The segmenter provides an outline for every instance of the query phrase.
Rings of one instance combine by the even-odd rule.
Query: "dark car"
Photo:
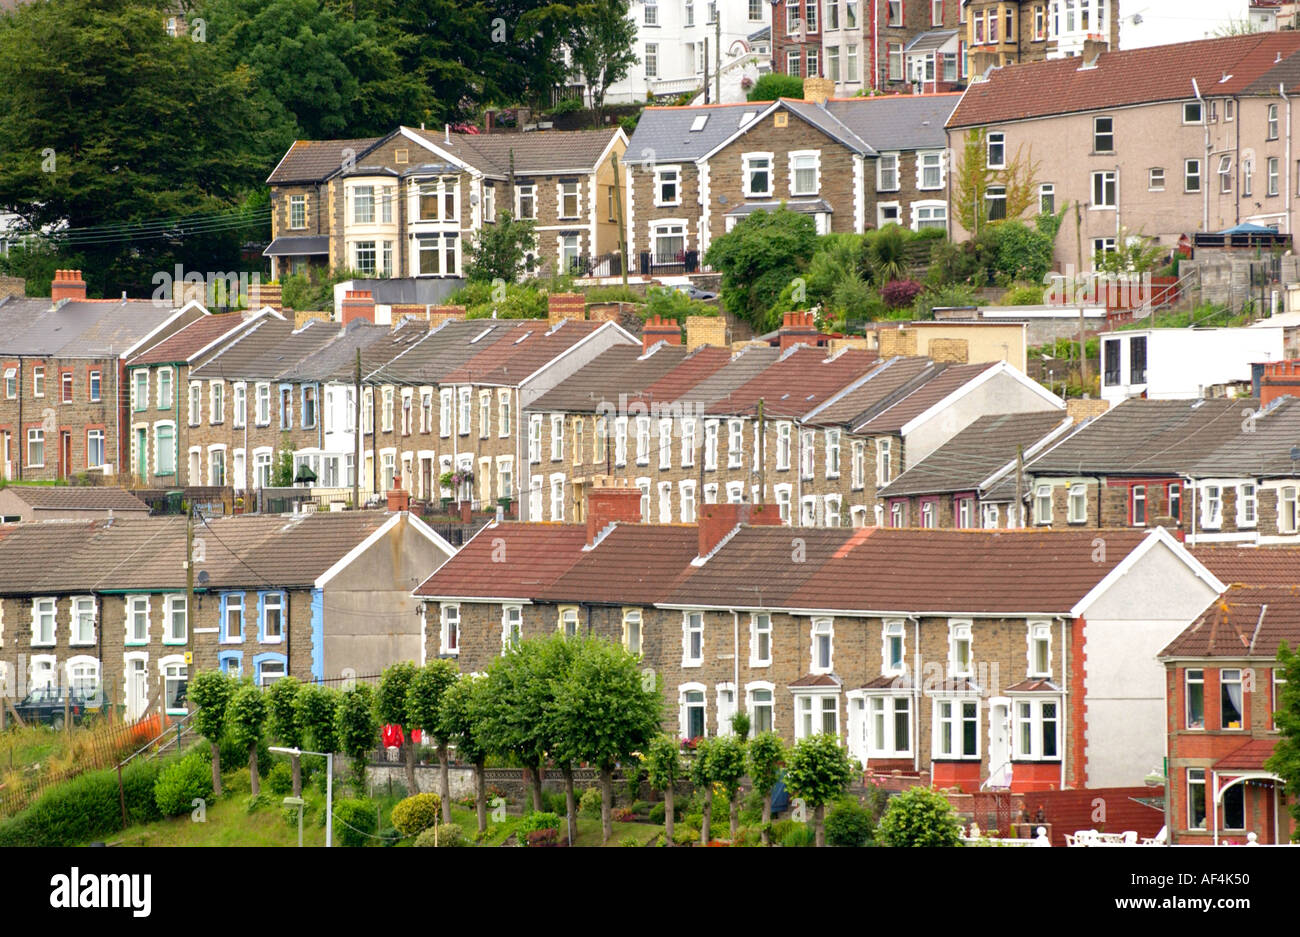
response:
[[[71,696],[66,701],[66,710],[75,725],[85,713],[90,701],[85,695],[76,691],[60,691],[59,687],[52,685],[36,688],[21,702],[16,705],[15,709],[21,719],[28,725],[44,723],[56,729],[63,728],[65,717],[65,694],[70,692]]]

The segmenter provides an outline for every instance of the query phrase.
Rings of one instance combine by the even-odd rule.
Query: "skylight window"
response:
[[[757,112],[751,111],[747,111],[741,117],[738,126],[742,127],[757,117]]]
[[[705,114],[702,114],[695,117],[690,128],[690,132],[699,132],[703,130],[708,120],[709,115]]]

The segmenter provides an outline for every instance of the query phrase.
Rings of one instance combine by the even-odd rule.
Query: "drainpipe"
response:
[[[740,698],[739,693],[739,637],[738,612],[734,607],[731,611],[733,616],[733,715],[739,711]]]
[[[21,481],[23,477],[26,437],[23,425],[23,400],[25,391],[24,382],[24,367],[23,358],[20,354],[17,359],[18,363],[17,386],[18,401],[17,422],[15,442],[17,468],[14,480]],[[119,435],[119,462],[121,453],[121,441]]]
[[[1285,92],[1285,83],[1279,82],[1279,93],[1286,106],[1285,170],[1285,205],[1287,234],[1291,233],[1292,228],[1291,221],[1291,201],[1292,197],[1291,174],[1291,127],[1292,119],[1289,99]]]
[[[1208,230],[1209,192],[1208,165],[1211,147],[1209,136],[1209,126],[1206,120],[1205,101],[1200,91],[1196,80],[1193,76],[1192,83],[1194,94],[1201,106],[1201,113],[1204,130],[1204,150],[1206,155],[1205,164],[1202,168],[1201,177],[1201,182],[1203,197],[1203,212],[1202,231]]]
[[[920,764],[920,738],[919,729],[921,690],[921,662],[919,632],[919,616],[908,615],[914,626],[914,658],[915,662],[912,694],[913,700],[911,726],[914,770],[919,776]]]
[[[1069,749],[1068,720],[1069,681],[1067,677],[1067,666],[1069,645],[1066,639],[1066,625],[1065,616],[1056,616],[1060,623],[1061,645],[1061,652],[1062,702],[1059,722],[1061,736],[1060,751],[1061,755],[1060,790],[1066,790],[1067,774],[1066,766]],[[1014,739],[1012,744],[1014,753]]]

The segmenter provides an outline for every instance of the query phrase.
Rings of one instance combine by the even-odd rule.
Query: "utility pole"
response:
[[[1086,386],[1088,382],[1088,366],[1086,356],[1086,330],[1083,303],[1078,301],[1079,321],[1080,384]],[[1082,260],[1083,254],[1081,228],[1081,214],[1080,203],[1076,200],[1074,204],[1075,210],[1076,232],[1076,247],[1077,265],[1075,281],[1077,285],[1078,277],[1082,272]],[[1076,302],[1079,298],[1075,294]]]
[[[186,589],[186,644],[188,648],[192,649],[194,645],[192,636],[194,632],[195,610],[194,523],[195,508],[192,503],[187,507],[186,518],[186,561],[185,565],[187,582]],[[185,663],[192,666],[191,657]],[[165,699],[162,707],[165,712],[166,706]],[[164,623],[164,634],[167,627]]]
[[[1017,445],[1017,461],[1015,485],[1015,502],[1013,510],[1016,514],[1017,527],[1023,526],[1023,494],[1022,490],[1024,461],[1023,460],[1023,445]]]
[[[720,73],[721,67],[721,3],[715,9],[715,67],[714,71],[715,79],[715,102],[721,104],[721,77]]]
[[[761,505],[765,503],[765,429],[764,398],[759,398],[757,405],[758,435],[758,450],[759,476],[760,482],[757,503]]]
[[[708,45],[709,45],[709,37],[705,36],[704,41],[703,88],[704,98],[704,104],[711,104],[710,97],[709,63],[710,64]]]
[[[618,158],[617,153],[611,153],[610,160],[614,178],[614,192],[619,241],[620,259],[622,274],[622,283],[624,288],[628,288],[628,268],[629,262],[626,235],[626,230],[621,193],[621,187],[619,175]]]
[[[361,356],[359,346],[356,350],[354,376],[354,460],[353,483],[353,509],[360,509],[359,488],[359,478],[362,465],[361,402]]]

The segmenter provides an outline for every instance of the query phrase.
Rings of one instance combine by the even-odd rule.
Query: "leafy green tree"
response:
[[[666,320],[673,320],[684,325],[687,316],[715,316],[719,313],[716,307],[701,300],[692,298],[680,290],[668,287],[653,287],[648,287],[643,313],[648,318],[656,315]]]
[[[268,732],[283,746],[293,748],[303,748],[303,730],[298,720],[295,703],[302,686],[298,680],[290,675],[274,682],[266,692],[268,708]],[[301,766],[299,757],[294,757],[291,762],[293,790],[293,797],[301,796]]]
[[[536,644],[531,654],[524,705],[531,719],[537,711],[543,742],[547,751],[560,767],[565,787],[567,829],[576,832],[578,805],[574,777],[575,751],[567,743],[567,726],[559,707],[559,693],[575,661],[590,639],[582,637],[568,637],[561,634],[556,634],[542,641],[525,642]]]
[[[477,234],[466,265],[466,276],[468,281],[490,283],[499,280],[506,284],[513,284],[522,277],[532,272],[536,266],[535,252],[537,248],[536,222],[529,220],[515,220],[509,212],[501,211],[495,224],[482,225]]]
[[[685,775],[678,739],[662,733],[653,738],[646,753],[645,763],[649,785],[655,790],[663,792],[665,807],[665,842],[672,844],[675,820],[674,811],[675,784]]]
[[[480,731],[488,749],[509,759],[524,769],[531,789],[533,810],[542,811],[541,772],[547,753],[549,737],[542,721],[546,703],[546,689],[535,681],[539,643],[535,640],[517,642],[489,665],[487,679],[489,690]]]
[[[785,782],[790,791],[813,809],[816,834],[816,846],[825,846],[825,833],[824,824],[825,806],[843,793],[853,777],[853,767],[847,754],[832,734],[818,734],[799,741],[788,756]]]
[[[1122,229],[1114,250],[1110,251],[1097,251],[1094,255],[1094,267],[1097,271],[1112,274],[1130,274],[1147,272],[1153,269],[1168,252],[1168,248],[1163,248],[1152,238],[1142,234],[1128,236],[1127,229]]]
[[[781,775],[781,771],[786,755],[786,748],[781,737],[770,731],[757,734],[748,744],[747,749],[748,772],[755,789],[761,792],[763,797],[762,828],[761,834],[764,845],[770,845],[770,830],[772,811],[772,792]]]
[[[1052,264],[1054,245],[1054,238],[1040,230],[1018,221],[1006,221],[999,226],[997,265],[998,271],[1013,280],[1041,283]]]
[[[272,472],[271,484],[275,487],[292,487],[295,475],[294,466],[294,447],[288,432],[282,435],[281,445],[276,457]]]
[[[0,21],[0,209],[19,215],[21,230],[38,233],[52,226],[67,225],[47,239],[87,277],[89,295],[152,295],[157,271],[171,271],[178,261],[191,270],[239,270],[239,245],[270,236],[266,215],[243,210],[258,200],[267,169],[292,139],[292,128],[269,119],[258,103],[249,74],[227,68],[205,43],[169,37],[160,25],[170,7],[158,0],[52,0],[18,5]],[[223,223],[159,225],[158,220],[199,217]]]
[[[455,664],[451,660],[437,659],[429,662],[412,676],[407,693],[406,710],[411,727],[418,728],[435,741],[440,765],[439,786],[443,823],[451,823],[448,753],[449,737],[443,734],[440,727],[440,715],[446,693],[457,682],[459,674]]]
[[[923,787],[915,787],[891,799],[879,825],[879,839],[883,845],[900,847],[909,846],[960,846],[960,825],[951,805],[942,794]]]
[[[375,698],[376,712],[381,725],[395,724],[403,728],[403,748],[407,789],[413,795],[418,792],[415,774],[415,745],[409,736],[414,726],[408,704],[410,687],[419,668],[412,661],[402,661],[389,666],[383,672]]]
[[[748,322],[759,332],[767,331],[779,324],[781,312],[772,310],[784,288],[803,273],[816,250],[817,236],[812,216],[794,212],[782,206],[773,211],[757,210],[737,224],[732,230],[713,241],[706,254],[705,263],[722,272],[721,301],[727,311]],[[796,295],[795,302],[803,301]]]
[[[335,716],[339,695],[338,691],[318,684],[305,684],[300,689],[294,700],[295,719],[313,749],[325,753],[333,753],[339,750],[338,737],[335,725]]]
[[[710,773],[714,781],[722,786],[729,803],[729,837],[734,842],[738,835],[738,819],[741,782],[745,775],[746,767],[746,743],[739,737],[733,734],[721,736],[714,740],[710,749]]]
[[[760,76],[747,96],[747,100],[756,102],[767,101],[774,101],[782,97],[803,100],[803,79],[797,76],[774,73],[768,73]]]
[[[587,761],[597,768],[601,781],[603,838],[606,843],[612,836],[612,775],[617,762],[628,760],[634,751],[642,750],[659,729],[663,702],[657,686],[645,684],[639,666],[639,658],[602,639],[583,642],[556,694],[554,726],[557,736],[563,739],[562,757],[571,761]]]
[[[608,88],[626,77],[630,69],[638,60],[634,50],[637,34],[636,22],[629,14],[629,0],[604,0],[600,2],[585,4],[578,11],[579,21],[568,42],[575,72],[583,77],[590,92],[596,127],[604,126],[604,102]]]
[[[379,737],[379,725],[374,706],[374,692],[368,684],[358,684],[340,694],[335,713],[335,730],[339,748],[349,759],[352,767],[354,783],[358,796],[364,796],[367,758],[377,745]]]
[[[487,830],[485,764],[489,752],[482,729],[483,712],[488,703],[488,681],[465,673],[444,693],[438,714],[436,732],[455,746],[458,759],[471,764],[474,772],[477,826],[480,836]]]
[[[213,790],[217,796],[222,795],[220,757],[220,741],[225,729],[227,707],[238,684],[228,676],[218,671],[205,671],[197,674],[188,682],[187,697],[197,708],[192,718],[194,729],[210,743]]]
[[[1286,683],[1281,686],[1278,703],[1279,707],[1274,713],[1274,722],[1279,732],[1279,738],[1275,745],[1273,753],[1265,763],[1265,768],[1284,780],[1291,815],[1300,822],[1300,653],[1291,650],[1286,642],[1282,642],[1278,650],[1277,661]]]
[[[1032,159],[1032,152],[1017,151],[1011,159],[1004,159],[1004,168],[988,167],[987,131],[983,128],[966,130],[960,157],[954,170],[952,205],[953,217],[972,237],[991,224],[1020,219],[1037,201],[1037,175],[1040,164]],[[1005,197],[1000,217],[990,218],[991,201],[987,197],[990,186],[1001,186]]]
[[[712,837],[713,781],[711,752],[715,739],[703,738],[698,742],[688,767],[690,779],[695,789],[696,796],[702,800],[701,843],[707,845]]]
[[[251,792],[255,797],[260,791],[257,748],[263,737],[268,713],[267,701],[262,689],[246,682],[235,692],[229,701],[226,717],[232,740],[236,745],[248,748],[251,785]]]

